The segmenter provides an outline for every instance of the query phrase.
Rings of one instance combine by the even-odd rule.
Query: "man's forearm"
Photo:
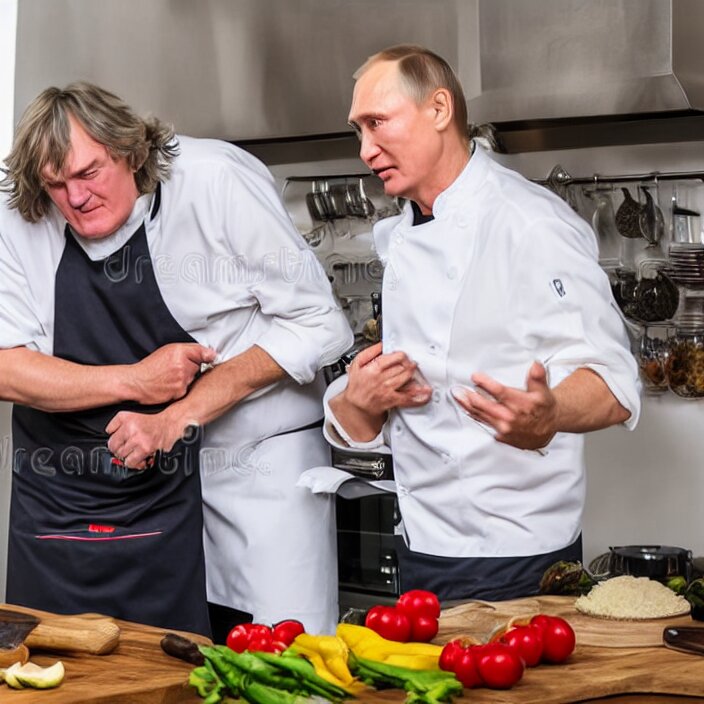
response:
[[[601,429],[626,421],[630,416],[630,412],[621,405],[602,378],[595,372],[587,368],[582,368],[575,371],[553,389],[557,402],[557,411],[556,428],[557,432],[583,433]]]
[[[221,416],[246,397],[258,390],[287,377],[286,373],[267,352],[255,345],[239,355],[211,369],[194,382],[187,396],[169,406],[164,412],[177,427],[184,428],[190,424],[205,425]]]
[[[129,365],[93,366],[74,363],[22,347],[0,350],[0,399],[29,406],[51,412],[79,411],[128,400],[134,400],[134,391],[129,382]]]

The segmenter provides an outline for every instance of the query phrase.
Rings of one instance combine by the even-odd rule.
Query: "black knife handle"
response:
[[[684,627],[670,626],[663,629],[663,642],[665,646],[678,650],[690,653],[704,654],[704,627]]]

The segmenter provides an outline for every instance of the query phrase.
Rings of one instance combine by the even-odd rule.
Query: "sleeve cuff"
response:
[[[360,442],[353,440],[347,433],[335,416],[329,405],[329,400],[339,394],[346,388],[348,378],[346,374],[334,380],[329,386],[324,396],[324,402],[325,422],[323,430],[326,440],[332,445],[341,449],[349,448],[370,451],[385,447],[384,426],[376,437],[370,441]]]

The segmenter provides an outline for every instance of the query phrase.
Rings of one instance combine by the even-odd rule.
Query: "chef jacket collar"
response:
[[[438,195],[433,205],[433,214],[438,220],[447,212],[454,200],[455,194],[461,194],[462,202],[466,201],[467,193],[476,192],[483,184],[487,174],[489,163],[489,157],[473,139],[470,144],[470,158],[461,173],[450,186]]]
[[[109,256],[121,248],[130,238],[140,226],[150,212],[154,194],[147,194],[138,197],[132,211],[127,220],[116,232],[104,238],[94,239],[81,237],[71,229],[71,233],[78,244],[92,261],[98,261]]]

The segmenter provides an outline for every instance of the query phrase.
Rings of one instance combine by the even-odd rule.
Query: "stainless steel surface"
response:
[[[422,43],[442,54],[455,66],[458,61],[458,42],[465,16],[477,0],[326,0],[89,0],[19,0],[15,118],[19,116],[30,100],[45,87],[80,79],[92,80],[124,97],[141,112],[151,112],[174,123],[178,132],[236,140],[348,132],[347,115],[353,84],[352,73],[371,54],[394,43],[407,42]]]
[[[700,38],[704,17],[704,3],[692,0],[572,0],[479,0],[479,16],[481,95],[470,101],[470,118],[479,122],[492,122],[661,112],[704,108],[704,52]]]

